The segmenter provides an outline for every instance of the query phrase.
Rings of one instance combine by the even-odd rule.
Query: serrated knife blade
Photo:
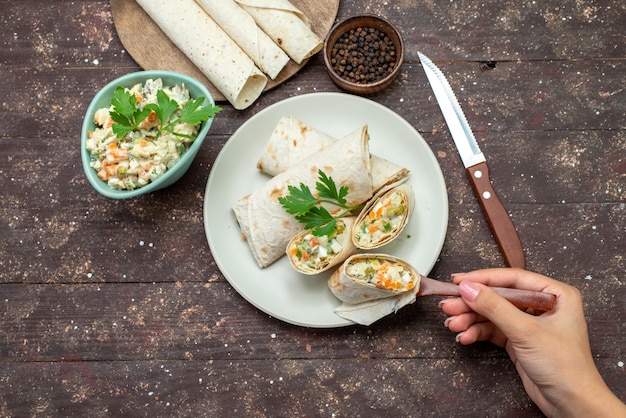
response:
[[[525,268],[525,259],[521,241],[509,215],[492,187],[489,171],[485,157],[481,151],[462,110],[445,76],[435,64],[422,53],[418,52],[419,58],[459,153],[469,180],[481,206],[493,234],[504,258],[506,264],[511,267]]]

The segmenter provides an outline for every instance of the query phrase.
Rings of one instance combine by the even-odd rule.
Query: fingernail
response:
[[[478,294],[480,289],[475,283],[465,280],[467,281],[462,281],[459,285],[459,292],[463,298],[469,301],[474,301]]]
[[[456,277],[460,277],[466,274],[465,272],[458,272],[456,273],[452,273],[451,275],[451,279],[454,279]]]
[[[461,332],[457,334],[455,338],[455,341],[458,343],[460,343],[460,339],[461,337],[464,333],[465,332]]]
[[[445,304],[449,301],[453,299],[442,299],[438,304],[438,306],[440,309],[443,308],[444,304]]]
[[[450,321],[454,319],[455,317],[456,316],[451,316],[447,318],[446,318],[444,322],[444,326],[447,328],[449,328],[449,325]]]

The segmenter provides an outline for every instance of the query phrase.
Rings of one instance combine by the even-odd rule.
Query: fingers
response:
[[[580,294],[575,288],[542,275],[515,268],[501,268],[480,270],[452,275],[453,281],[459,285],[460,298],[452,298],[441,301],[440,306],[445,313],[451,316],[444,324],[453,331],[460,332],[456,340],[466,345],[476,341],[488,340],[502,346],[507,340],[522,341],[540,324],[536,322],[538,318],[519,309],[493,291],[489,286],[524,289],[551,293],[557,296],[557,302],[554,309],[545,313],[540,312],[534,313],[552,317],[577,317],[576,313],[582,309]]]
[[[527,289],[525,290],[539,291],[552,294],[557,297],[555,308],[551,313],[560,309],[568,306],[572,309],[579,309],[582,305],[582,299],[579,291],[574,287],[559,281],[550,278],[543,275],[516,268],[496,268],[490,269],[477,270],[465,273],[452,274],[453,281],[458,284],[464,281],[470,281],[487,285],[508,288]]]
[[[468,312],[471,312],[471,308],[465,303],[461,297],[452,298],[444,299],[439,302],[439,307],[448,315],[453,316]]]
[[[463,280],[467,280],[484,284],[489,286],[493,286],[515,288],[539,291],[547,291],[546,289],[560,288],[566,286],[562,283],[543,275],[516,268],[496,268],[490,269],[477,270],[465,273],[452,274],[453,281],[458,284]]]
[[[460,297],[458,300],[452,299],[445,300],[441,305],[443,310],[450,315],[444,322],[445,326],[452,331],[457,333],[456,341],[464,345],[471,344],[477,341],[490,341],[500,346],[504,346],[506,339],[502,333],[490,322],[485,318],[470,310]],[[451,312],[450,307],[454,308],[455,302],[462,302],[463,309],[453,314]],[[455,304],[461,306],[461,304]]]
[[[466,331],[469,327],[475,323],[480,322],[485,322],[484,319],[478,318],[478,315],[472,312],[471,312],[449,317],[444,321],[444,325],[449,329],[454,332],[461,332]]]
[[[492,322],[501,332],[511,338],[524,332],[524,328],[528,328],[534,317],[523,312],[497,294],[491,289],[483,284],[464,280],[459,285],[459,291],[463,299],[470,309],[480,315]]]
[[[463,331],[457,334],[456,341],[464,345],[471,344],[478,341],[489,341],[501,347],[504,347],[507,341],[506,337],[501,331],[497,329],[493,323],[489,322],[481,322],[479,323],[475,323]]]

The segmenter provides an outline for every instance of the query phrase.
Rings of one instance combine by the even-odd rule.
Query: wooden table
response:
[[[85,178],[80,161],[80,126],[93,93],[113,78],[140,69],[124,49],[116,33],[108,1],[96,0],[0,1],[2,51],[0,61],[0,326],[0,416],[320,416],[324,417],[451,416],[542,416],[526,394],[505,352],[489,344],[459,346],[444,325],[437,298],[424,299],[368,327],[352,326],[336,329],[310,329],[284,323],[256,309],[235,292],[216,266],[205,237],[202,208],[207,177],[222,146],[242,123],[266,107],[286,98],[310,92],[339,91],[325,73],[321,56],[315,56],[294,78],[266,93],[246,111],[236,111],[226,103],[192,167],[181,181],[161,192],[126,201],[109,200],[95,193]],[[435,61],[449,77],[490,165],[494,184],[519,231],[527,257],[527,268],[572,284],[583,292],[593,353],[599,369],[614,393],[626,401],[625,251],[626,201],[626,41],[626,9],[621,1],[520,2],[511,0],[399,2],[342,0],[338,20],[364,11],[384,15],[399,27],[406,43],[406,60],[397,83],[371,98],[401,115],[423,135],[439,161],[448,187],[450,215],[446,241],[431,276],[446,281],[453,272],[504,264],[468,182],[446,126],[417,58],[418,49]]]

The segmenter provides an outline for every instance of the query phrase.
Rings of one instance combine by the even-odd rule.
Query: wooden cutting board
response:
[[[179,72],[194,77],[206,85],[216,101],[225,101],[224,96],[212,84],[208,79],[169,39],[135,0],[111,0],[111,5],[113,20],[120,40],[131,57],[145,70],[166,70]],[[334,24],[338,9],[340,0],[291,0],[310,20],[312,30],[323,40]],[[305,65],[306,61],[299,65],[291,59],[275,80],[269,79],[264,91],[266,91],[279,85],[294,75]]]

